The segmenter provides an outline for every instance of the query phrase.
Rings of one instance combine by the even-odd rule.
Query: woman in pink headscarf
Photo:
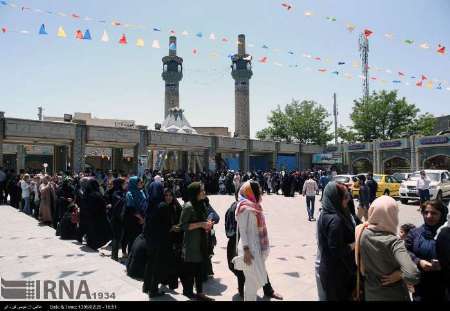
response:
[[[398,237],[397,233],[399,222],[398,216],[399,210],[397,202],[392,198],[388,196],[382,196],[374,201],[369,209],[367,222],[356,227],[356,234],[355,254],[358,267],[361,273],[364,277],[364,295],[366,301],[410,301],[409,291],[407,285],[413,285],[419,283],[419,271],[409,255],[403,240]]]

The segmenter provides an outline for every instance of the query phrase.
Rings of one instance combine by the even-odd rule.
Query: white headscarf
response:
[[[155,175],[154,181],[157,182],[161,182],[162,180],[161,176],[157,175],[156,177]]]

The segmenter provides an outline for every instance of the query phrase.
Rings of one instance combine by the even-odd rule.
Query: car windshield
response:
[[[440,173],[439,173],[426,173],[426,175],[430,180],[435,182],[438,181],[439,183],[441,175]],[[418,180],[420,177],[420,173],[413,173],[409,178],[409,180]]]
[[[374,178],[373,179],[378,183],[381,181],[382,177],[383,176],[376,175],[372,177]]]
[[[339,183],[349,183],[350,179],[349,177],[343,176],[337,176],[334,178],[334,182],[335,181]]]

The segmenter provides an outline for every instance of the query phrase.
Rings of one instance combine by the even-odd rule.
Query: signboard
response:
[[[367,148],[366,144],[353,144],[348,146],[348,150],[354,151],[355,150],[363,150],[367,149]]]
[[[444,145],[449,143],[450,141],[450,140],[449,136],[435,136],[433,137],[426,137],[419,139],[419,145],[427,146],[430,145]]]
[[[398,139],[400,140],[384,141],[380,142],[378,146],[380,150],[381,149],[402,149],[407,147],[407,140],[405,139]]]
[[[312,163],[315,164],[326,164],[331,165],[342,164],[342,154],[340,153],[327,153],[323,154],[314,154],[313,156]]]
[[[148,156],[146,155],[140,155],[138,159],[138,176],[140,177],[144,176],[145,172],[145,168],[146,170],[148,167]]]

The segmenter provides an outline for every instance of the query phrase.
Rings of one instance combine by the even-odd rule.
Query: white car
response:
[[[332,178],[332,181],[336,181],[335,182],[344,184],[351,190],[352,190],[356,179],[355,180],[356,175],[337,175]]]
[[[450,175],[449,171],[445,170],[425,170],[426,175],[431,181],[430,196],[432,200],[436,199],[441,200],[445,198],[450,198]],[[409,200],[418,200],[419,196],[417,188],[417,182],[420,177],[420,170],[412,174],[407,180],[403,181],[400,187],[399,194],[400,192],[400,199],[402,204],[407,204]]]

